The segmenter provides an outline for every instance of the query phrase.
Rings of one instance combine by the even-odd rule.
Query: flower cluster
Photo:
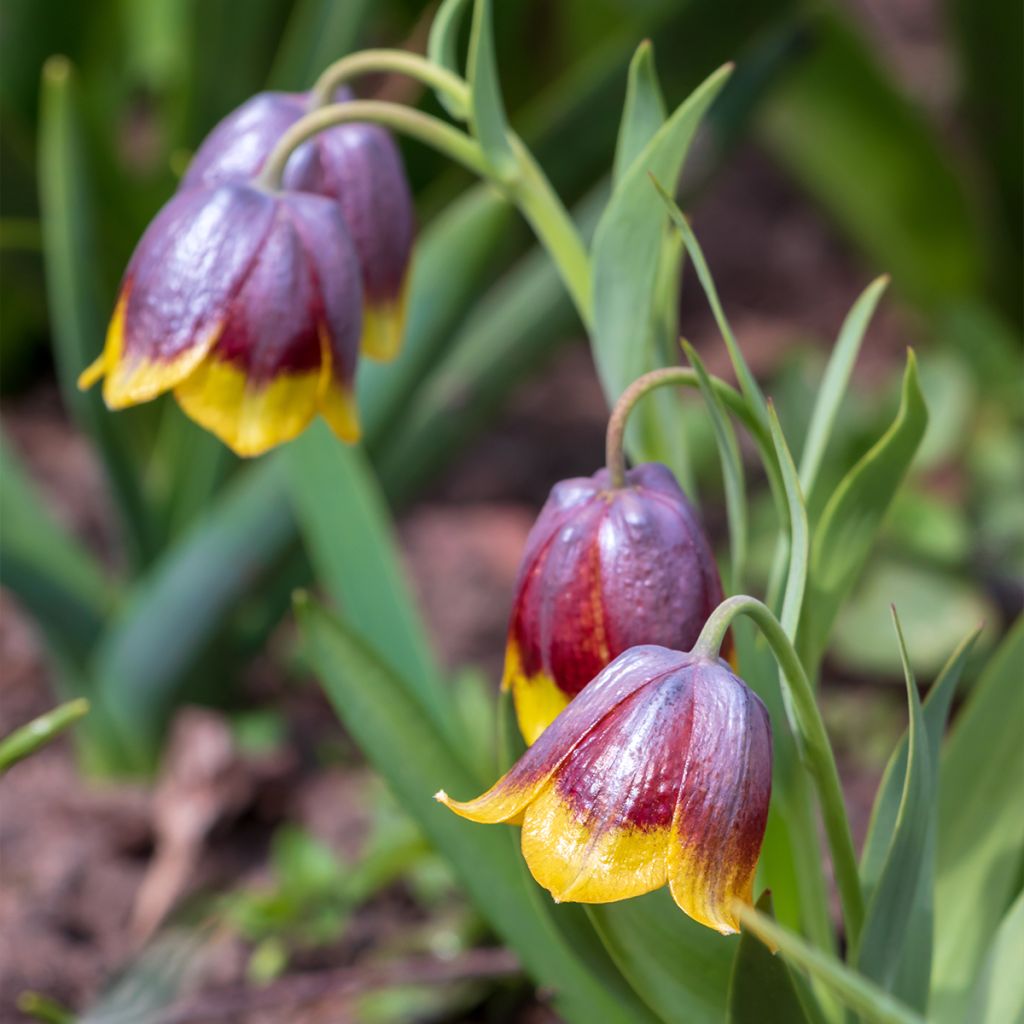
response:
[[[722,659],[690,652],[710,614],[722,600],[722,588],[710,546],[687,499],[667,467],[650,463],[626,472],[618,488],[607,470],[556,484],[529,536],[510,618],[504,682],[511,690],[527,752],[490,790],[473,801],[453,801],[441,790],[436,798],[461,816],[480,822],[521,824],[523,855],[535,879],[561,901],[600,903],[636,896],[667,884],[676,903],[696,920],[725,934],[739,929],[735,901],[751,903],[755,871],[767,820],[772,774],[771,731],[766,707]]]
[[[113,409],[143,402],[172,389],[183,410],[244,457],[255,455],[298,435],[319,412],[340,438],[351,443],[360,437],[353,391],[358,356],[389,360],[397,354],[402,332],[405,285],[413,236],[412,200],[396,147],[388,133],[376,125],[352,123],[329,128],[296,148],[285,167],[281,190],[269,189],[255,179],[283,133],[306,113],[311,100],[304,94],[264,93],[252,98],[218,124],[198,150],[178,190],[146,230],[127,267],[101,357],[81,375],[82,387],[104,378],[104,400]]]

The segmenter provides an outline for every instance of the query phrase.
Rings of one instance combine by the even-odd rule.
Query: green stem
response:
[[[346,56],[328,66],[318,78],[311,91],[311,109],[327,106],[332,103],[334,93],[339,86],[352,79],[368,73],[394,73],[406,75],[443,94],[460,106],[468,106],[469,92],[466,82],[451,72],[420,55],[405,51],[388,49],[369,49]]]
[[[89,702],[82,697],[63,704],[14,731],[0,742],[0,774],[6,772],[12,765],[28,756],[44,745],[50,742],[61,732],[84,716],[89,710]]]
[[[322,107],[306,115],[292,125],[278,140],[257,179],[257,184],[272,190],[280,189],[285,167],[293,151],[313,136],[326,129],[340,124],[371,121],[383,125],[427,144],[481,176],[487,176],[487,166],[479,145],[468,135],[435,117],[398,104],[369,100],[356,100]]]
[[[724,600],[708,619],[693,649],[694,653],[709,658],[716,658],[722,642],[734,619],[741,615],[750,617],[763,633],[778,662],[787,686],[803,744],[803,750],[810,773],[816,787],[843,912],[848,948],[856,949],[863,922],[864,910],[855,852],[834,755],[815,698],[813,689],[793,646],[779,622],[765,604],[751,597],[739,596]]]

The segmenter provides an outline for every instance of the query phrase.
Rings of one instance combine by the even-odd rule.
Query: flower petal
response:
[[[692,918],[725,934],[739,931],[739,923],[732,904],[737,900],[751,904],[754,875],[767,820],[771,788],[771,740],[769,718],[762,702],[721,662],[704,662],[694,676],[691,740],[672,824],[673,840],[669,847],[668,870],[671,893],[676,903]]]
[[[552,678],[542,671],[528,676],[523,670],[517,644],[511,638],[507,646],[502,688],[511,690],[519,729],[528,746],[533,744],[544,730],[569,703],[569,696],[559,688]]]
[[[281,374],[269,381],[255,381],[243,370],[214,356],[202,363],[193,374],[175,388],[174,394],[184,411],[198,423],[216,435],[241,457],[256,456],[300,434],[316,414],[321,383],[321,370]]]
[[[566,757],[525,811],[522,838],[523,854],[533,875],[558,900],[593,903],[608,902],[640,895],[664,885],[667,879],[667,859],[681,768],[690,742],[689,673],[675,665],[668,676],[647,676],[647,682],[610,712]]]
[[[460,816],[481,822],[516,822],[526,807],[575,748],[610,712],[640,687],[688,663],[689,656],[657,647],[637,647],[623,654],[604,669],[591,683],[545,730],[509,771],[482,796],[467,802],[452,801],[443,790],[435,797]]]

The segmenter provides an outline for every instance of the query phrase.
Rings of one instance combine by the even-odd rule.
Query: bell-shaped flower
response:
[[[457,814],[477,822],[521,824],[522,853],[533,876],[558,901],[604,903],[641,895],[667,884],[676,903],[695,920],[725,934],[739,930],[734,901],[751,902],[754,875],[767,820],[771,786],[771,737],[769,719],[763,703],[724,663],[651,645],[626,651],[603,670],[553,722],[504,777],[479,798],[463,803],[452,800],[442,791],[435,796]]]
[[[103,394],[108,407],[116,409],[146,401],[171,389],[185,412],[243,456],[256,455],[299,434],[319,411],[339,437],[352,443],[360,436],[352,386],[358,354],[361,298],[359,272],[346,225],[336,202],[306,193],[272,193],[241,183],[178,192],[162,209],[142,237],[128,265],[101,356],[80,376],[80,386],[87,387],[104,377]]]
[[[398,354],[404,327],[406,281],[414,235],[413,201],[397,146],[386,128],[370,123],[348,123],[326,129],[298,147],[288,160],[282,182],[284,189],[309,192],[332,198],[340,205],[359,259],[364,296],[362,354],[376,360],[390,360]],[[282,134],[310,110],[310,94],[266,92],[255,95],[219,122],[198,148],[181,184],[182,189],[250,179],[257,174]],[[352,98],[348,90],[339,90],[339,101]]]
[[[707,617],[723,598],[721,584],[710,546],[694,511],[668,468],[653,462],[628,471],[623,488],[612,489],[607,471],[556,483],[530,533],[518,577],[508,633],[503,686],[512,689],[520,730],[530,744],[574,696],[616,656],[638,644],[657,644],[683,651],[692,647]]]

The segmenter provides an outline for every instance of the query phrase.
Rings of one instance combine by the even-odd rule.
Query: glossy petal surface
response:
[[[386,129],[374,124],[351,123],[328,129],[297,148],[286,166],[283,182],[285,190],[313,193],[333,199],[340,206],[359,259],[365,305],[361,349],[366,356],[384,361],[395,357],[400,346],[405,316],[406,283],[414,233],[413,202],[397,145]],[[247,179],[258,173],[280,135],[308,111],[308,94],[269,92],[255,96],[222,120],[199,148],[181,185],[185,189]],[[348,100],[352,94],[340,89],[337,101]]]
[[[509,631],[504,684],[513,689],[521,731],[529,743],[536,739],[559,709],[550,694],[554,687],[569,701],[614,657],[637,644],[657,644],[682,650],[691,647],[707,617],[723,596],[710,548],[694,512],[667,468],[653,463],[629,471],[625,488],[611,490],[604,469],[592,477],[563,481],[555,486],[529,537],[517,585]]]
[[[176,194],[148,229],[128,267],[102,356],[82,377],[84,387],[105,375],[104,396],[112,408],[147,400],[171,388],[185,411],[242,455],[254,455],[297,435],[320,410],[343,440],[357,440],[359,427],[351,394],[360,333],[361,296],[358,266],[338,204],[311,194],[276,196],[245,185],[227,184],[209,190],[197,188]]]
[[[733,901],[751,902],[753,877],[767,820],[771,781],[770,721],[760,700],[721,662],[711,662],[653,646],[633,648],[616,659],[583,690],[497,784],[477,800],[461,803],[437,794],[455,812],[476,821],[521,823],[523,856],[536,880],[558,900],[592,903],[608,902],[640,895],[668,883],[676,903],[694,919],[725,934],[739,929]]]

